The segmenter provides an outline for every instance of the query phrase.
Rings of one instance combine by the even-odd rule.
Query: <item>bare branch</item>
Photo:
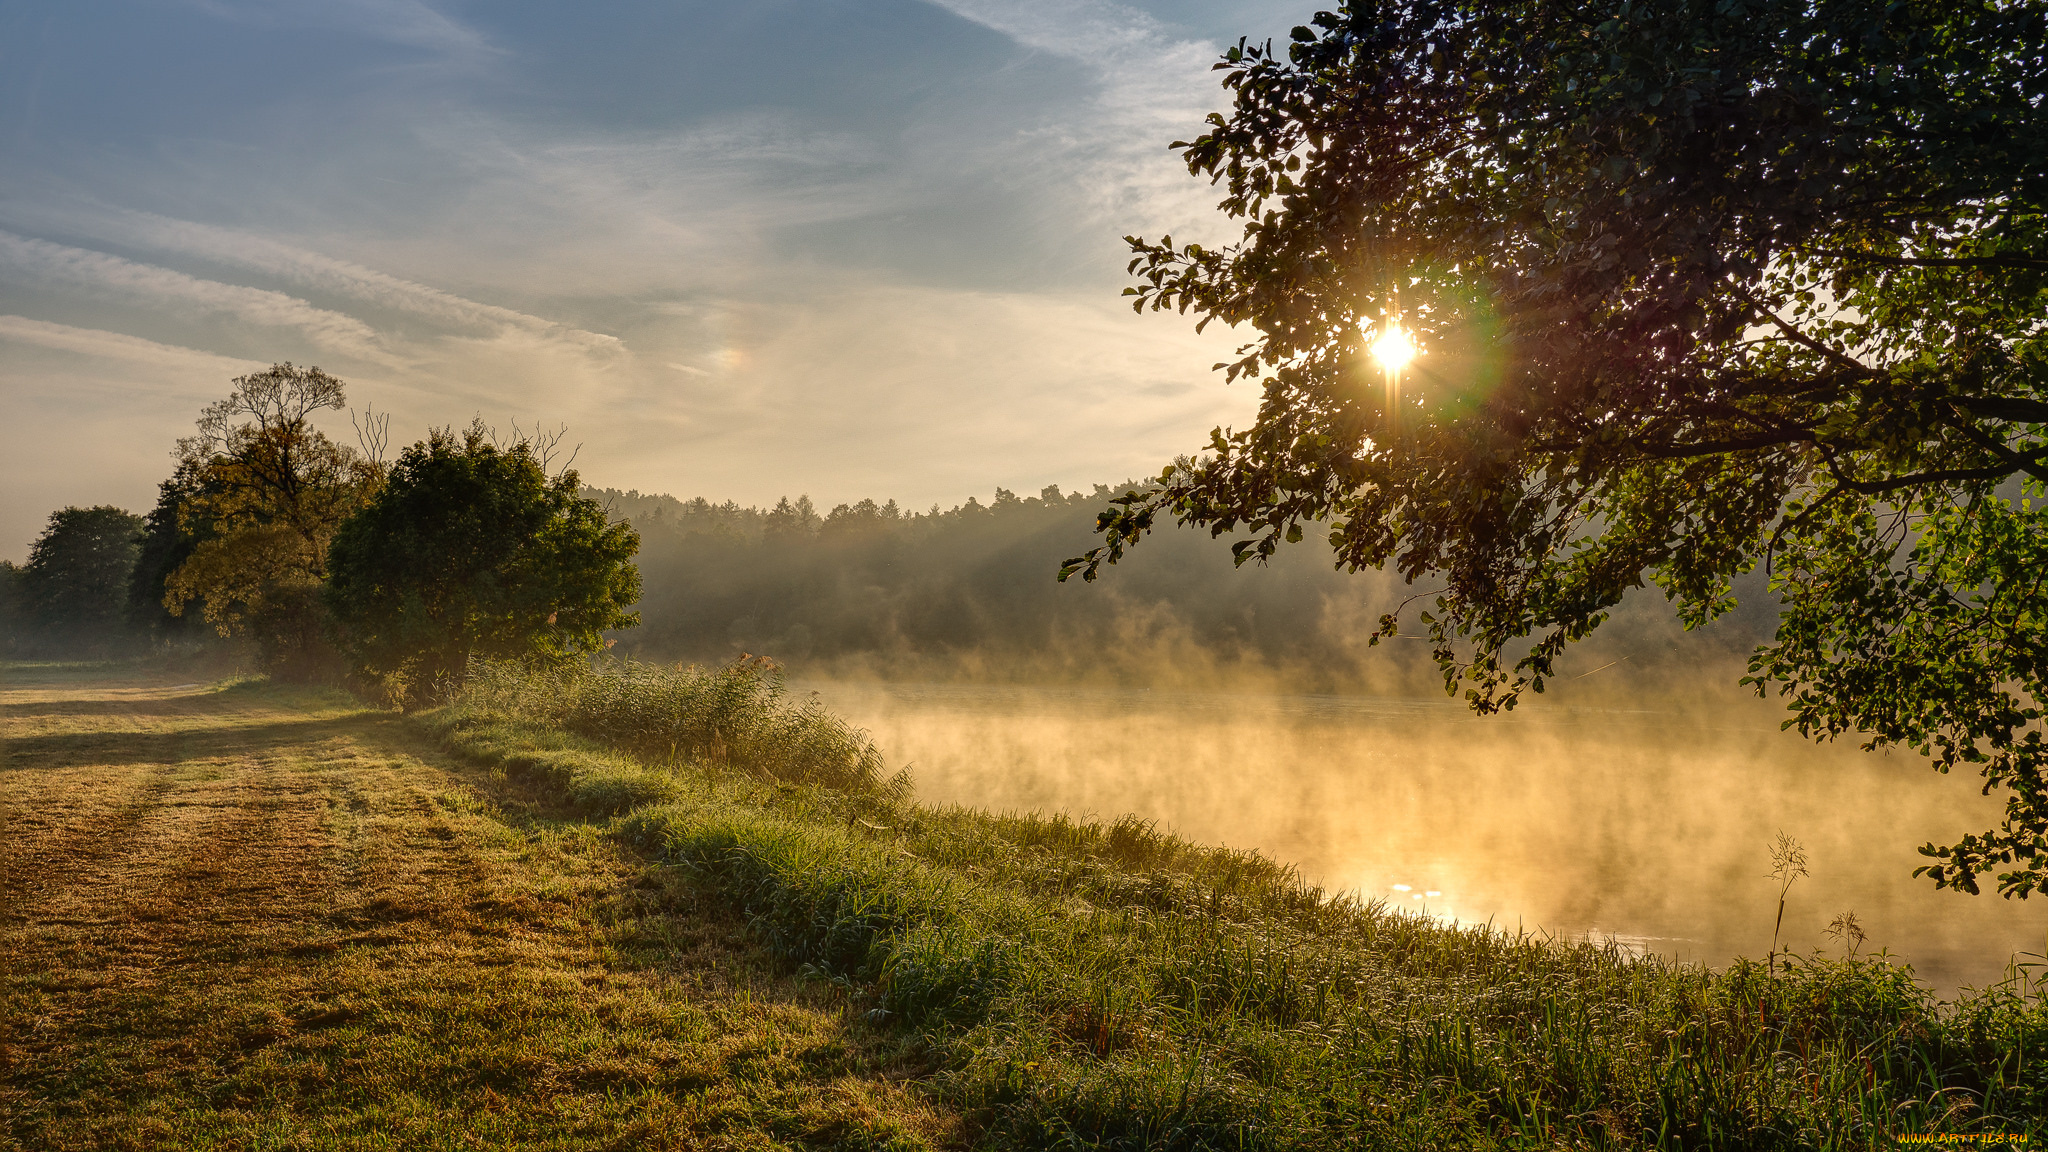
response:
[[[545,474],[557,478],[569,470],[582,447],[580,442],[571,449],[567,458],[558,469],[553,463],[561,451],[567,430],[565,423],[551,430],[544,430],[536,426],[532,433],[522,432],[515,421],[514,430],[520,440],[527,444]]]
[[[359,446],[364,458],[372,465],[381,470],[386,466],[392,416],[388,413],[379,414],[374,412],[374,404],[366,406],[359,418],[354,410],[350,411],[351,424],[355,429]]]

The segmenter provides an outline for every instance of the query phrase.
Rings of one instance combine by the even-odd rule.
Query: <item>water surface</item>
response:
[[[799,685],[874,734],[893,766],[910,765],[921,800],[996,809],[1062,811],[1106,819],[1131,811],[1198,841],[1251,848],[1296,865],[1309,881],[1451,919],[1605,939],[1715,965],[1770,949],[1777,898],[1769,847],[1780,830],[1805,843],[1811,875],[1791,888],[1782,941],[1798,951],[1844,949],[1825,929],[1838,914],[1852,911],[1869,936],[1863,950],[1889,949],[1942,994],[1997,979],[2016,952],[2048,952],[2048,901],[1959,895],[1911,878],[1921,844],[1991,827],[1998,809],[1968,776],[1941,776],[1912,755],[1864,753],[1853,744],[1817,745],[1776,727],[1784,714],[1761,700],[1694,708],[1682,699],[1621,707],[1538,705],[1480,718],[1453,701],[1069,688],[826,682]]]

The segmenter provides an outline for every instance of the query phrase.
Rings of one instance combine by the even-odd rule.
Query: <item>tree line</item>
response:
[[[996,681],[1236,688],[1259,685],[1342,693],[1427,691],[1435,668],[1422,644],[1369,645],[1377,620],[1419,590],[1392,573],[1345,574],[1328,548],[1313,541],[1242,569],[1202,531],[1167,532],[1127,559],[1114,580],[1091,584],[1057,582],[1058,560],[1087,546],[1102,507],[1140,485],[1127,483],[1067,492],[1050,485],[1032,496],[997,488],[992,498],[918,512],[868,498],[822,510],[800,495],[763,508],[605,488],[585,492],[639,532],[642,626],[619,637],[619,651],[646,659],[711,662],[764,653],[803,673]],[[1708,654],[1731,657],[1767,633],[1774,618],[1767,597],[1754,597],[1707,636],[1691,638],[1650,604],[1630,606],[1631,620],[1583,658],[1582,671],[1626,657],[1629,671],[1682,663],[1687,677]]]
[[[0,603],[9,653],[18,656],[99,656],[210,641],[238,646],[275,680],[344,680],[367,695],[410,706],[432,699],[458,678],[473,656],[561,661],[606,647],[605,632],[637,623],[628,609],[638,597],[635,533],[579,494],[579,476],[569,468],[550,470],[552,439],[516,435],[507,443],[479,421],[466,430],[436,429],[387,462],[388,421],[367,414],[357,423],[359,446],[341,444],[313,425],[315,413],[345,408],[344,383],[320,370],[285,363],[235,380],[231,394],[201,411],[194,434],[177,441],[175,469],[146,518],[115,507],[67,508],[53,514],[24,566],[0,562]]]
[[[1348,583],[1313,556],[1291,557],[1264,573],[1237,572],[1191,537],[1101,587],[1063,586],[1054,580],[1058,559],[1087,541],[1096,511],[1119,489],[1097,484],[1091,491],[1063,492],[1055,486],[1024,496],[998,487],[992,500],[973,498],[949,510],[906,511],[892,501],[860,500],[821,511],[803,496],[760,508],[612,491],[592,493],[641,533],[644,626],[620,643],[638,655],[701,661],[749,652],[767,653],[798,668],[1039,681],[1110,680],[1120,683],[1188,683],[1234,671],[1356,667],[1350,644],[1359,612],[1384,589]]]
[[[107,506],[56,511],[24,566],[0,563],[0,632],[11,655],[73,658],[230,647],[279,680],[347,680],[386,700],[426,700],[475,654],[561,660],[616,644],[621,655],[719,664],[748,654],[768,655],[805,673],[1220,687],[1265,683],[1314,692],[1415,691],[1431,666],[1418,646],[1366,647],[1375,620],[1415,591],[1388,574],[1346,575],[1314,544],[1240,571],[1199,532],[1170,533],[1102,585],[1058,584],[1055,561],[1086,545],[1100,509],[1135,483],[969,499],[947,511],[864,498],[821,511],[804,495],[763,507],[577,486],[577,473],[549,467],[555,444],[529,435],[500,447],[489,429],[437,430],[392,461],[384,460],[382,422],[363,418],[357,447],[339,443],[312,425],[314,415],[343,405],[343,384],[316,370],[283,365],[236,381],[232,395],[204,410],[146,516]],[[1679,633],[1647,612],[1585,667],[1627,656],[1631,672],[1670,658]]]

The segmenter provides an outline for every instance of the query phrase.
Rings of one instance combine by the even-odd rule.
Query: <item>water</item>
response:
[[[1784,714],[1760,700],[1689,707],[1683,700],[1640,707],[1526,706],[1507,716],[1476,717],[1456,702],[1103,689],[824,682],[799,685],[874,734],[893,766],[910,765],[921,800],[1000,810],[1062,811],[1106,819],[1132,811],[1197,841],[1252,848],[1297,866],[1307,880],[1444,918],[1603,939],[1716,965],[1769,950],[1778,890],[1770,875],[1770,845],[1780,830],[1805,843],[1811,875],[1790,890],[1781,948],[1844,950],[1825,930],[1838,914],[1852,910],[1868,935],[1865,953],[1883,948],[1913,964],[1920,979],[1944,994],[1997,979],[2015,953],[2048,951],[2048,901],[1960,895],[1911,877],[1921,844],[1991,827],[1998,809],[1970,777],[1939,775],[1912,755],[1863,753],[1852,744],[1817,745],[1776,727]]]

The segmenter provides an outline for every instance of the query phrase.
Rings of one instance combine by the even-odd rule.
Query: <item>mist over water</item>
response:
[[[1777,903],[1768,847],[1781,829],[1807,846],[1812,874],[1792,887],[1781,946],[1843,952],[1824,931],[1835,915],[1852,910],[1869,935],[1863,952],[1887,949],[1943,995],[1997,979],[2015,952],[2048,952],[2048,903],[1940,892],[1912,877],[1921,844],[1992,826],[1998,809],[1967,776],[1942,777],[1914,756],[1863,752],[1852,741],[1821,746],[1777,728],[1785,713],[1768,700],[1636,691],[1624,706],[1555,692],[1504,716],[1476,717],[1457,701],[1132,689],[838,681],[796,684],[875,735],[893,765],[910,765],[922,801],[1003,810],[1061,811],[1107,819],[1131,811],[1197,841],[1252,848],[1297,866],[1308,881],[1449,919],[1600,938],[1712,965],[1768,951]]]
[[[1595,635],[1570,647],[1549,687],[1509,714],[1481,718],[1445,695],[1429,648],[1406,633],[1378,647],[1366,643],[1381,615],[1430,590],[1386,571],[1340,572],[1320,532],[1260,565],[1234,566],[1226,546],[1200,530],[1161,529],[1097,583],[1053,581],[1057,559],[1089,548],[1110,485],[1087,495],[1045,492],[915,515],[871,500],[819,513],[803,498],[766,510],[614,491],[599,494],[643,533],[644,627],[623,635],[624,650],[642,659],[724,663],[744,652],[771,654],[837,713],[872,732],[892,767],[910,766],[921,799],[994,810],[1063,811],[1107,820],[1133,812],[1199,842],[1254,848],[1297,867],[1309,882],[1450,919],[1603,939],[1710,964],[1767,954],[1777,905],[1769,848],[1780,830],[1806,845],[1812,874],[1791,890],[1782,943],[1797,952],[1844,947],[1823,934],[1832,919],[1852,910],[1868,935],[1865,950],[1889,949],[1942,994],[1997,979],[2016,952],[2048,953],[2048,903],[1940,892],[1910,874],[1925,860],[1914,849],[1994,826],[2000,810],[1973,775],[1943,777],[1910,753],[1874,754],[1781,731],[1782,705],[1737,687],[1750,653],[1777,630],[1777,606],[1760,572],[1736,582],[1736,610],[1690,633],[1654,589],[1624,600]]]

